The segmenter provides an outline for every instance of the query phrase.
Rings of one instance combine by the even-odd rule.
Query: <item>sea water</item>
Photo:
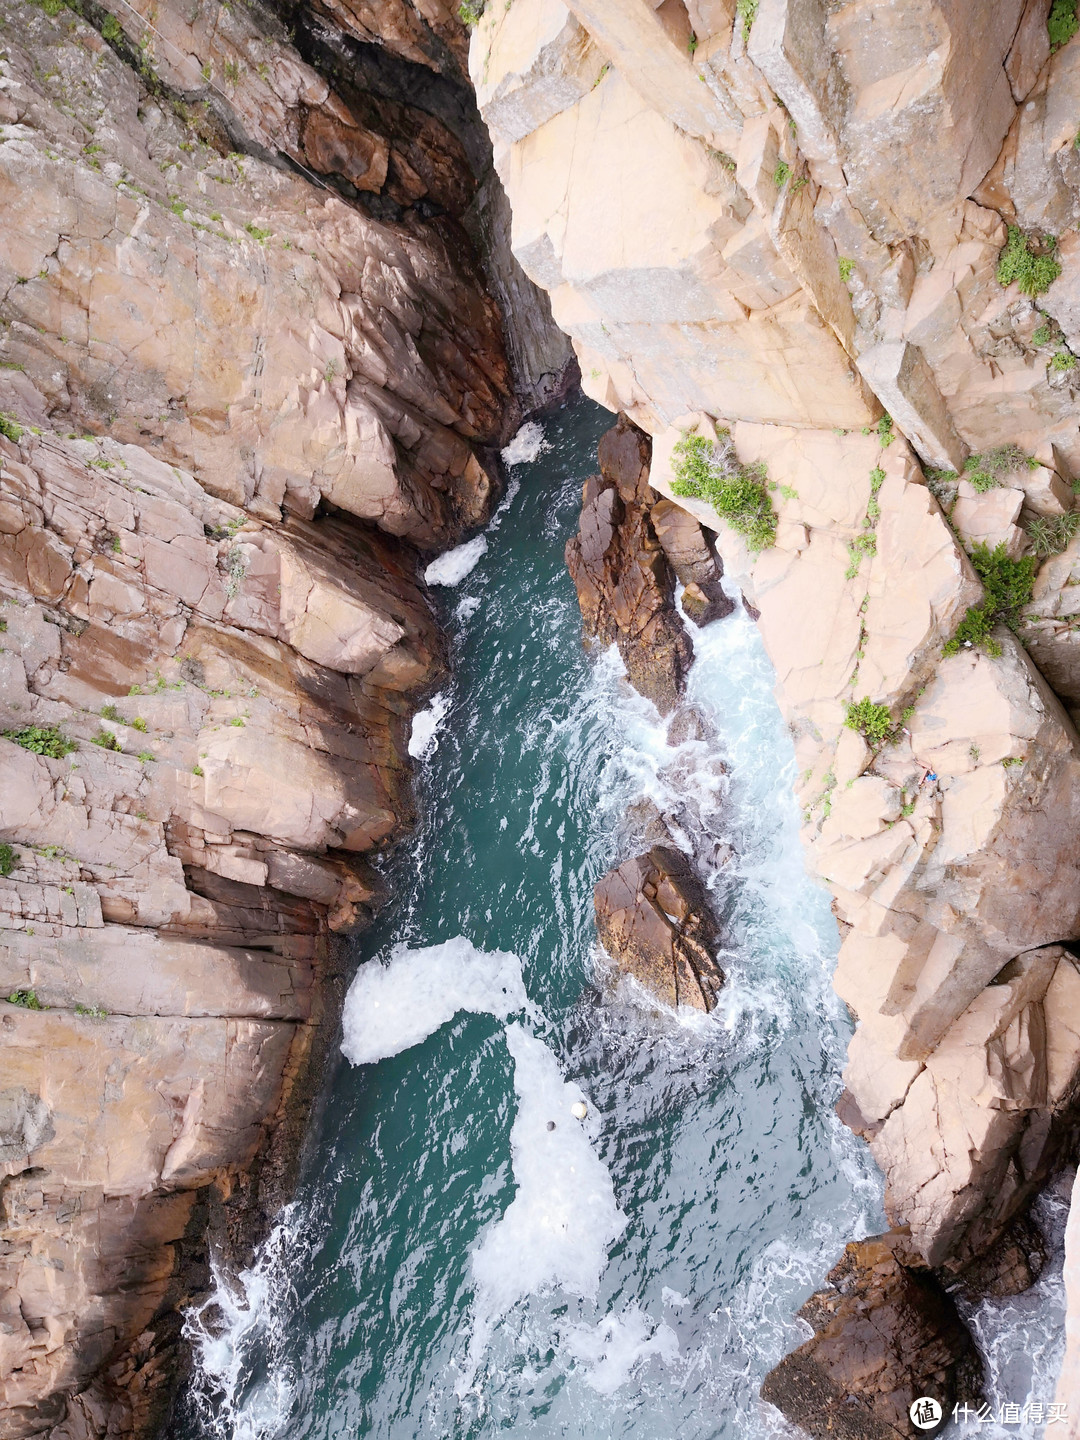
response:
[[[505,453],[512,480],[487,531],[427,567],[452,647],[452,677],[412,723],[421,824],[386,866],[394,901],[357,945],[358,970],[344,1009],[342,1051],[299,1192],[248,1272],[218,1276],[213,1297],[187,1317],[197,1365],[178,1434],[234,1440],[517,1436],[657,1440],[745,1440],[796,1434],[757,1394],[766,1371],[811,1332],[794,1314],[850,1240],[884,1228],[881,1180],[867,1150],[834,1116],[850,1022],[829,984],[838,942],[827,894],[804,873],[793,794],[794,751],[772,695],[773,678],[754,625],[743,610],[698,631],[687,696],[697,720],[676,734],[627,684],[616,652],[585,653],[576,598],[562,559],[608,414],[584,400],[522,430]],[[720,962],[728,979],[712,1016],[666,1010],[614,972],[595,944],[592,887],[652,814],[702,868],[723,928]],[[1030,1298],[980,1308],[973,1320],[991,1361],[992,1383],[1050,1400],[1060,1319],[1059,1264]]]

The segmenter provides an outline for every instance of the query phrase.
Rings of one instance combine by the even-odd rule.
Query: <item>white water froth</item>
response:
[[[654,1357],[670,1365],[679,1355],[678,1337],[667,1323],[656,1324],[638,1304],[630,1304],[620,1317],[610,1313],[594,1327],[583,1325],[572,1327],[566,1338],[567,1349],[580,1363],[585,1381],[600,1394],[610,1396],[634,1377],[644,1363]]]
[[[599,1124],[590,1112],[584,1122],[571,1116],[572,1105],[587,1098],[576,1084],[564,1080],[556,1060],[544,1043],[514,1023],[506,1027],[506,1043],[514,1062],[514,1086],[519,1106],[510,1137],[516,1195],[502,1216],[485,1231],[470,1259],[476,1290],[468,1369],[456,1388],[459,1395],[468,1389],[498,1320],[524,1298],[556,1287],[583,1298],[595,1298],[611,1245],[627,1225],[616,1201],[611,1176],[592,1148],[592,1141],[599,1138]]]
[[[501,452],[502,460],[508,467],[523,463],[530,463],[536,460],[539,455],[550,448],[550,444],[544,438],[543,428],[537,421],[531,421],[524,424]]]
[[[350,987],[344,1004],[342,1052],[354,1065],[376,1063],[420,1043],[459,1013],[489,1014],[503,1020],[518,1012],[537,1015],[525,991],[519,958],[510,952],[482,952],[461,936],[440,944],[413,950],[402,944],[393,947],[388,965],[375,958],[360,967]]]
[[[407,747],[409,755],[414,758],[422,758],[434,751],[437,745],[437,734],[449,707],[449,699],[444,692],[438,692],[427,707],[414,715]]]
[[[430,585],[453,587],[460,583],[475,567],[487,550],[488,542],[485,535],[481,534],[439,556],[427,566],[424,572],[424,579]]]

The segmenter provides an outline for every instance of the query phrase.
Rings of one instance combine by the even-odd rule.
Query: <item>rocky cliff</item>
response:
[[[575,344],[586,391],[653,437],[650,485],[716,532],[726,568],[755,609],[797,751],[808,863],[830,888],[843,939],[835,985],[856,1019],[840,1113],[869,1143],[887,1179],[886,1206],[905,1243],[891,1247],[913,1273],[973,1274],[1073,1142],[1080,1066],[1080,975],[1070,944],[1080,938],[1080,675],[1074,591],[1080,571],[1080,232],[1080,29],[1070,0],[1010,0],[993,8],[928,0],[896,8],[849,0],[520,0],[488,8],[473,32],[469,66],[513,213],[512,249]],[[864,1434],[895,1435],[894,1412],[869,1381]],[[799,1421],[807,1417],[780,1382],[769,1391]]]
[[[320,1055],[332,1038],[345,936],[364,923],[380,894],[372,857],[410,823],[408,718],[445,664],[421,575],[423,555],[450,545],[486,516],[498,480],[495,450],[522,411],[564,385],[569,354],[540,297],[498,240],[501,195],[464,73],[466,32],[447,5],[218,6],[0,3],[0,964],[0,1151],[4,1237],[0,1255],[0,1436],[95,1437],[150,1433],[166,1410],[177,1369],[177,1307],[204,1283],[208,1229],[241,1245],[284,1193]],[[508,361],[498,294],[516,336]]]

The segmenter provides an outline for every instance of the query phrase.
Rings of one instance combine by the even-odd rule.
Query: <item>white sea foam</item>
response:
[[[679,1353],[678,1337],[667,1323],[656,1324],[638,1304],[630,1304],[620,1316],[608,1315],[596,1326],[572,1326],[566,1337],[566,1348],[581,1364],[585,1381],[598,1393],[609,1396],[630,1380],[644,1363],[655,1356],[667,1364],[676,1359]]]
[[[456,586],[471,572],[488,549],[487,537],[481,534],[439,556],[425,568],[424,577],[427,584],[451,587]]]
[[[519,958],[510,952],[483,952],[460,936],[444,943],[413,950],[400,943],[392,949],[389,965],[373,959],[359,968],[344,1003],[342,1051],[353,1064],[368,1064],[393,1056],[423,1041],[461,1011],[504,1018],[523,1011],[536,1015],[524,988]]]
[[[524,424],[501,452],[503,462],[508,466],[536,461],[539,455],[550,448],[550,444],[544,439],[543,428],[537,421],[531,421]]]
[[[444,692],[439,692],[432,699],[428,706],[414,715],[407,749],[410,756],[414,758],[422,758],[432,752],[437,746],[437,734],[449,707],[449,699]]]
[[[587,1098],[576,1084],[564,1080],[556,1060],[544,1043],[515,1023],[506,1028],[506,1042],[514,1061],[514,1086],[519,1106],[511,1133],[512,1164],[517,1193],[502,1217],[485,1231],[472,1255],[472,1271],[476,1287],[468,1370],[457,1389],[463,1395],[499,1319],[523,1298],[556,1288],[584,1298],[595,1298],[611,1245],[627,1225],[617,1203],[609,1171],[595,1153],[591,1141],[599,1136],[599,1122],[591,1111],[584,1123],[572,1118],[571,1106]]]
[[[462,621],[467,621],[479,609],[482,602],[480,596],[465,596],[455,608],[455,617]]]

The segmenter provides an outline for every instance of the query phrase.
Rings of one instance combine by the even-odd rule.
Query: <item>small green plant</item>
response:
[[[120,751],[121,747],[114,734],[102,727],[95,736],[91,737],[91,743],[92,743],[107,751]]]
[[[788,181],[792,173],[790,165],[783,160],[779,160],[774,171],[773,178],[774,183],[778,188],[782,188]]]
[[[247,573],[247,564],[243,553],[239,547],[235,547],[228,553],[228,579],[225,586],[227,598],[231,600],[236,596]]]
[[[1018,226],[1009,226],[1007,242],[999,257],[997,272],[998,283],[1005,287],[1016,281],[1021,293],[1034,297],[1045,292],[1061,273],[1061,266],[1053,254],[1056,244],[1055,236],[1045,235],[1040,243],[1032,237],[1027,237]]]
[[[137,758],[140,763],[144,764],[151,763],[155,763],[157,757],[151,752],[147,750],[143,750],[138,753]]]
[[[1017,445],[1002,445],[986,452],[969,456],[964,465],[964,477],[978,493],[984,493],[1000,485],[1004,476],[1023,467],[1030,469],[1038,468],[1038,461],[1026,455]]]
[[[327,363],[324,370],[324,380],[328,385],[332,383],[338,372],[338,365],[336,359],[332,357]]]
[[[193,766],[192,772],[195,776],[202,777],[204,776],[204,771],[201,765],[197,764]]]
[[[893,422],[891,416],[886,412],[880,419],[876,427],[876,432],[880,443],[883,447],[887,447],[892,443],[895,438],[893,431]]]
[[[102,37],[111,44],[116,44],[123,36],[123,30],[115,16],[108,14],[105,19],[101,28]]]
[[[206,83],[210,83],[212,81],[213,71],[213,66],[208,62],[201,67],[201,74],[203,79]]]
[[[0,411],[0,435],[18,444],[23,434],[23,427],[12,417]]]
[[[103,1019],[108,1017],[108,1012],[102,1007],[93,1005],[89,1006],[77,1002],[74,1007],[74,1013],[81,1016],[99,1019]]]
[[[131,722],[132,728],[141,733],[146,733],[148,728],[146,720],[142,717],[137,717]]]
[[[1053,0],[1047,22],[1048,35],[1052,51],[1058,50],[1070,40],[1080,29],[1080,20],[1077,15],[1078,5],[1077,0]]]
[[[261,229],[252,222],[248,222],[244,228],[246,232],[260,243],[265,244],[272,234],[271,229]]]
[[[1058,351],[1049,362],[1049,368],[1055,372],[1066,372],[1075,369],[1077,365],[1077,358],[1070,351],[1062,349]]]
[[[29,726],[18,730],[12,730],[3,732],[5,738],[32,752],[49,758],[60,759],[77,750],[77,744],[61,732],[58,728],[49,726]]]
[[[864,555],[870,557],[876,554],[876,538],[872,531],[865,531],[848,543],[848,550],[850,558],[849,565],[845,573],[845,578],[854,579],[857,575]]]
[[[1018,629],[1021,609],[1031,601],[1038,558],[1032,554],[1015,561],[1008,556],[1003,542],[992,550],[984,543],[976,546],[970,559],[984,587],[984,598],[980,605],[970,607],[943,652],[946,656],[956,655],[963,647],[982,647],[989,655],[1000,655],[1002,649],[991,636],[995,624],[1003,623],[1013,630]]]
[[[223,70],[225,78],[228,83],[232,85],[237,84],[240,78],[240,68],[239,63],[233,60],[228,60],[224,62]]]
[[[1041,324],[1036,328],[1031,337],[1033,346],[1040,347],[1053,343],[1053,329],[1050,321],[1047,317],[1043,316]]]
[[[113,553],[119,554],[122,550],[122,543],[119,535],[115,535],[112,537],[110,547]]]
[[[848,284],[855,269],[855,260],[847,257],[838,257],[838,264],[839,274],[843,283]]]
[[[736,21],[741,24],[742,37],[744,44],[748,42],[749,36],[758,11],[759,0],[736,0]]]
[[[684,436],[673,449],[674,473],[672,488],[677,495],[699,498],[708,502],[733,529],[744,537],[750,550],[759,551],[774,544],[777,521],[766,487],[767,479],[765,468],[761,463],[746,465],[738,459],[729,431],[720,430],[715,442],[699,435]]]
[[[693,58],[699,43],[696,34],[692,31],[687,44],[688,52],[690,57]]]
[[[896,730],[888,706],[870,701],[870,697],[865,697],[861,700],[848,705],[845,721],[845,726],[859,733],[872,746],[876,748],[889,742],[893,737]]]
[[[6,633],[8,626],[6,620],[0,619],[0,633]]]
[[[102,718],[114,722],[124,723],[122,716],[114,704],[109,703],[101,707],[100,713]]]
[[[37,996],[37,990],[13,990],[7,999],[9,1005],[21,1005],[24,1010],[48,1010],[48,1006],[41,1003]],[[32,935],[33,931],[28,929],[27,934]]]
[[[7,878],[16,867],[18,859],[16,851],[10,844],[4,843],[0,845],[0,877]]]
[[[470,29],[478,24],[483,15],[485,6],[485,0],[462,0],[457,12],[459,19]]]
[[[232,718],[229,722],[230,726],[241,728],[245,726],[245,719],[239,716],[237,716]]]
[[[1080,529],[1080,512],[1073,511],[1065,514],[1053,516],[1039,516],[1031,520],[1026,530],[1034,554],[1043,557],[1063,553]]]
[[[779,487],[781,496],[786,500],[798,499],[798,492],[794,487],[784,484]]]
[[[1022,766],[1025,762],[1024,757],[1016,756],[1008,756],[1003,758],[1002,765],[1007,768]]]

